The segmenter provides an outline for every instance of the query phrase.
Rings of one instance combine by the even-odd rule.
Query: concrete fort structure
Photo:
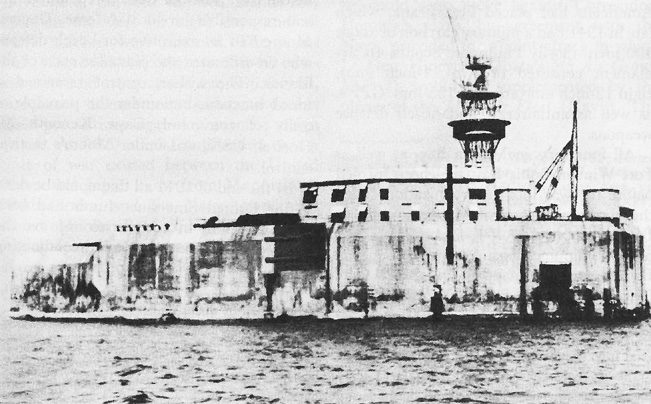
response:
[[[12,279],[13,316],[61,317],[118,315],[152,319],[172,313],[176,318],[260,318],[285,314],[339,317],[374,316],[440,316],[448,313],[570,317],[615,316],[628,313],[641,314],[648,308],[644,266],[644,240],[633,224],[633,209],[620,206],[618,189],[587,189],[583,191],[583,215],[578,215],[578,150],[576,116],[572,137],[540,181],[532,188],[497,188],[494,156],[510,122],[500,118],[499,94],[488,89],[486,76],[492,65],[482,58],[468,56],[467,70],[476,77],[458,95],[462,109],[460,118],[450,122],[453,138],[460,142],[464,155],[464,165],[442,167],[438,175],[317,181],[300,183],[302,204],[298,213],[246,215],[229,224],[215,218],[188,228],[151,224],[120,225],[104,240],[76,244],[69,254],[43,265],[15,269]],[[556,205],[533,206],[541,191],[553,192],[559,182],[554,173],[570,155],[573,213],[563,218]]]

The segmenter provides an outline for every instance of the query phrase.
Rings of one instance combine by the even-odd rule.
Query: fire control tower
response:
[[[496,103],[501,94],[488,90],[486,83],[486,72],[491,69],[491,65],[485,58],[468,55],[468,64],[466,68],[476,76],[474,83],[464,82],[464,89],[456,95],[461,101],[463,118],[448,123],[453,129],[453,137],[459,141],[465,154],[465,165],[471,171],[470,175],[495,178],[494,154],[501,139],[505,138],[505,127],[511,123],[498,117],[501,106]]]

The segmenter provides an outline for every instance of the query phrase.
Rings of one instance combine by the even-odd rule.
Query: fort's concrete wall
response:
[[[635,309],[646,302],[643,268],[643,240],[641,236],[622,232],[609,222],[529,221],[463,223],[455,227],[455,253],[452,265],[448,265],[445,252],[446,244],[444,228],[433,223],[347,223],[334,225],[330,254],[332,287],[336,298],[335,304],[344,309],[355,309],[356,301],[347,298],[362,285],[367,285],[377,300],[376,310],[392,314],[396,310],[400,312],[427,312],[435,285],[440,285],[449,310],[468,312],[519,312],[518,302],[523,291],[530,305],[534,289],[541,286],[539,271],[542,265],[568,265],[571,269],[571,286],[577,293],[584,289],[590,289],[596,301],[601,299],[606,288],[627,309]],[[520,283],[524,274],[524,286]]]
[[[472,313],[518,313],[519,300],[524,293],[530,313],[533,293],[542,286],[540,269],[546,266],[567,266],[571,273],[571,288],[579,295],[589,288],[599,312],[605,289],[627,309],[634,309],[646,303],[647,296],[643,266],[643,237],[623,231],[608,221],[492,221],[463,223],[455,226],[455,251],[452,265],[446,261],[446,227],[439,222],[376,222],[331,223],[328,246],[319,252],[327,257],[327,264],[319,268],[312,263],[270,264],[266,259],[283,250],[270,244],[276,234],[273,226],[254,226],[195,229],[182,233],[121,234],[103,242],[100,248],[82,248],[75,259],[14,272],[12,295],[16,308],[50,312],[109,311],[168,311],[218,317],[261,317],[267,308],[269,291],[274,314],[302,315],[326,313],[328,298],[334,314],[355,314],[368,310],[370,315],[427,315],[436,285],[440,285],[446,309],[450,311]],[[301,248],[285,248],[285,254],[300,254]]]

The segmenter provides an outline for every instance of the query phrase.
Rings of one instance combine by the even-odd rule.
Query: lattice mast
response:
[[[579,218],[577,213],[578,193],[578,173],[579,169],[578,156],[578,140],[577,117],[577,102],[575,99],[573,106],[573,125],[571,143],[570,156],[571,178],[571,220],[578,220]]]
[[[505,136],[505,127],[511,123],[497,117],[501,107],[496,100],[502,95],[496,92],[489,90],[487,86],[486,73],[491,67],[490,63],[484,58],[468,55],[468,65],[465,67],[476,75],[475,83],[463,82],[464,89],[456,95],[461,101],[463,118],[448,123],[453,129],[453,137],[459,141],[464,152],[466,167],[480,169],[483,174],[494,177],[495,171],[494,155],[499,143]]]

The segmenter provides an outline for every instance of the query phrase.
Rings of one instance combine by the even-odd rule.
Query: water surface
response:
[[[56,402],[61,403],[176,403],[231,402],[254,403],[394,403],[415,402],[468,403],[598,403],[651,402],[651,324],[647,322],[621,325],[575,323],[522,324],[515,321],[476,320],[435,323],[426,320],[304,321],[289,323],[254,323],[245,325],[157,326],[39,323],[10,320],[1,320],[0,403]]]

